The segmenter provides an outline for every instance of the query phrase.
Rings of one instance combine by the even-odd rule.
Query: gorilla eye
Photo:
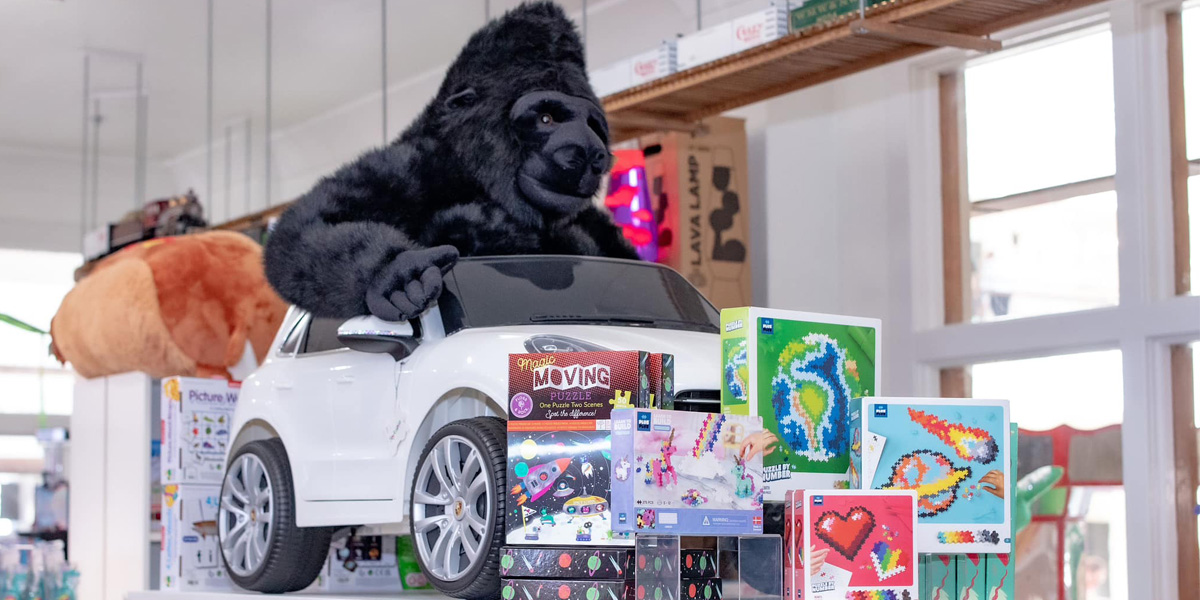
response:
[[[554,121],[553,117],[548,113],[542,113],[539,117],[539,121],[543,124],[552,124]]]

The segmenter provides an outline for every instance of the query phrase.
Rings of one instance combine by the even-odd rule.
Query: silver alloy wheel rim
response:
[[[484,559],[483,550],[492,525],[494,501],[483,454],[477,446],[466,438],[458,435],[449,435],[438,441],[419,466],[414,490],[412,512],[414,540],[423,563],[433,576],[441,581],[456,582]]]
[[[250,576],[264,564],[273,527],[273,490],[270,477],[261,459],[252,453],[240,455],[227,470],[221,496],[218,520],[218,531],[222,552],[230,570],[240,576]]]

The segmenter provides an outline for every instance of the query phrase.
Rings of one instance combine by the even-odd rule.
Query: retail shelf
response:
[[[128,593],[125,600],[244,600],[255,597],[264,599],[271,598],[310,598],[324,600],[377,600],[385,598],[393,600],[444,600],[448,597],[429,591],[414,591],[384,594],[322,593],[296,593],[281,595],[265,595],[252,592],[217,592],[142,591]]]

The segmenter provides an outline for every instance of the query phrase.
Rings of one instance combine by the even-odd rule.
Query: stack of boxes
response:
[[[217,521],[226,450],[231,440],[229,426],[241,385],[223,380],[175,377],[162,380],[161,401],[161,437],[160,476],[162,484],[162,549],[160,555],[160,590],[230,590],[233,586],[225,570],[217,537]]]
[[[560,548],[506,547],[500,552],[501,596],[506,599],[519,598],[525,600],[598,600],[634,600],[634,548]]]
[[[699,65],[717,60],[781,38],[788,34],[788,14],[786,8],[773,5],[745,16],[710,27],[682,37],[678,41],[678,68],[682,71]]]
[[[596,96],[603,97],[668,76],[677,70],[676,42],[668,39],[652,49],[618,61],[607,66],[590,72],[589,78]]]

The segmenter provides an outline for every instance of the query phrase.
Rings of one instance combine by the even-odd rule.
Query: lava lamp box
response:
[[[536,547],[504,547],[500,554],[500,577],[505,578],[567,579],[633,579],[633,548],[594,548],[566,547],[558,548]]]
[[[721,311],[721,343],[723,378],[721,393],[722,413],[760,416],[774,450],[763,457],[768,501],[782,501],[786,490],[847,488],[851,446],[850,407],[852,398],[875,395],[879,379],[881,321],[874,319],[757,308],[734,308]]]
[[[601,579],[566,580],[544,579],[515,579],[501,578],[501,598],[508,600],[635,600],[633,581],[626,579],[605,580]]]
[[[226,572],[217,536],[217,522],[220,493],[220,485],[190,485],[168,484],[163,486],[161,538],[161,549],[159,559],[160,589],[177,591],[196,590],[231,590],[235,587]]]
[[[649,391],[648,402],[644,405],[639,404],[638,408],[651,408],[674,409],[674,356],[670,354],[654,353],[644,354],[646,361],[642,369],[647,376]]]
[[[841,490],[805,491],[804,546],[811,551],[811,560],[824,553],[824,563],[807,579],[806,600],[840,600],[850,597],[872,597],[917,598],[918,588],[917,545],[914,533],[917,508],[917,494],[911,491]]]
[[[855,469],[861,472],[862,487],[869,489],[909,489],[918,491],[918,543],[922,550],[932,553],[1008,553],[1011,548],[1011,502],[1006,498],[1012,477],[1009,406],[1006,400],[896,398],[861,398],[855,427],[861,434],[861,465]]]
[[[226,450],[230,440],[229,424],[238,398],[241,384],[220,379],[172,377],[161,380],[161,483],[212,484],[219,485],[223,480]]]
[[[613,507],[615,531],[677,535],[731,535],[763,533],[762,497],[764,493],[761,454],[741,456],[743,444],[762,433],[761,419],[757,417],[651,409],[618,409],[612,413]]]
[[[751,302],[750,215],[747,139],[744,120],[728,117],[713,117],[702,121],[695,131],[648,134],[638,139],[644,156],[645,172],[657,227],[657,261],[676,269],[717,308],[744,306]]]
[[[649,402],[649,381],[643,370],[645,352],[632,351],[513,354],[509,356],[509,397],[506,535],[506,545],[631,545],[630,534],[614,534],[610,517],[611,429],[610,415],[614,408],[632,407]]]
[[[334,540],[331,545],[325,568],[325,590],[333,592],[340,591],[364,591],[385,593],[398,592],[403,589],[397,557],[396,536],[368,536],[354,535]]]

